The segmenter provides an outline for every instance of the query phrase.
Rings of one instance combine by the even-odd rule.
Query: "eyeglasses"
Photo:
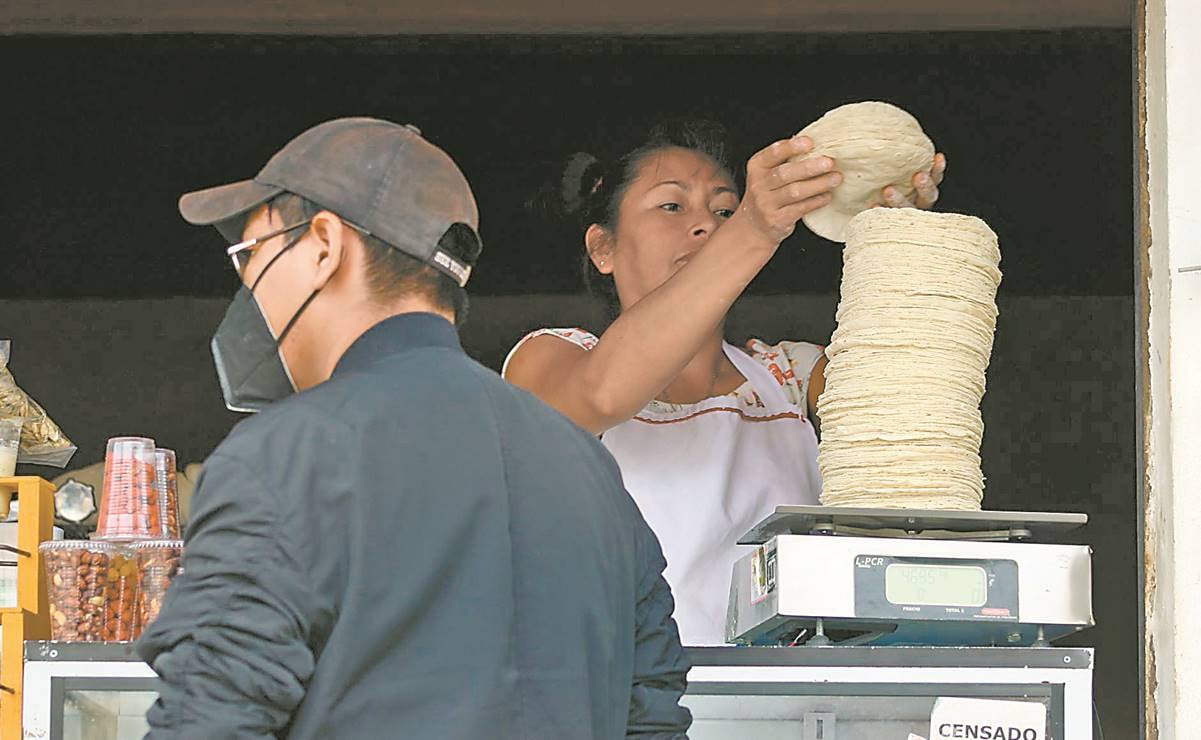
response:
[[[227,248],[227,253],[230,257],[237,275],[242,276],[249,261],[254,254],[253,248],[275,237],[310,225],[312,218],[298,223],[255,238],[236,243]],[[371,236],[371,232],[343,218],[342,222],[364,236]]]
[[[309,226],[311,219],[268,233],[261,236],[236,243],[227,248],[227,253],[230,257],[237,275],[242,276],[249,261],[253,254],[253,248],[277,236],[305,227]]]

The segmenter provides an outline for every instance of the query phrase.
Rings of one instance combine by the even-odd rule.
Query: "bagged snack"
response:
[[[18,387],[8,368],[11,340],[0,340],[0,417],[18,417],[23,419],[18,462],[65,467],[77,449],[37,403]]]

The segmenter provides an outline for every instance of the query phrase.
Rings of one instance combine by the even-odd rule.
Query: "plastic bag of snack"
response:
[[[12,340],[0,340],[0,417],[18,417],[23,419],[18,457],[18,462],[65,467],[77,449],[40,406],[19,387],[8,368]]]

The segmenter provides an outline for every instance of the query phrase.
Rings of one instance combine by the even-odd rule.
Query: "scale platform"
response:
[[[1091,593],[1091,550],[1085,545],[1063,544],[1071,532],[1087,523],[1087,515],[1070,513],[905,510],[782,505],[742,537],[739,543],[752,546],[733,566],[727,622],[727,641],[747,645],[789,645],[1005,646],[1036,647],[1093,625]]]
[[[1064,534],[1087,524],[1088,515],[1076,513],[929,510],[808,506],[778,506],[775,511],[739,539],[741,545],[761,544],[780,534],[821,534],[936,539],[997,540],[1020,541],[1024,540],[1053,541],[1061,539]]]

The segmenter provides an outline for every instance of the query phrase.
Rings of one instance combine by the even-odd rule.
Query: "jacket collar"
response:
[[[441,316],[430,313],[405,313],[390,317],[374,325],[360,336],[347,350],[339,360],[332,375],[363,368],[383,357],[418,348],[439,347],[463,351],[457,332],[451,323]]]

